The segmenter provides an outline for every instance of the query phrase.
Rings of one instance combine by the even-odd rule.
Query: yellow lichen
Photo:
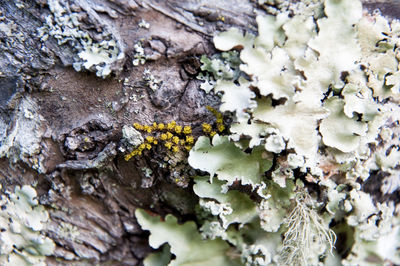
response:
[[[160,130],[161,130],[165,129],[165,125],[162,123],[158,124],[158,125],[157,129]]]
[[[207,110],[208,110],[213,113],[213,114],[217,119],[219,118],[223,118],[223,115],[215,109],[214,108],[210,106],[206,106]]]
[[[173,145],[173,143],[168,141],[166,142],[165,142],[164,146],[169,149],[171,149]]]
[[[175,127],[175,131],[178,135],[179,134],[182,132],[182,126],[176,125]]]
[[[189,126],[185,126],[183,130],[183,133],[187,135],[187,134],[191,134],[192,132],[192,128]]]
[[[134,123],[133,125],[135,129],[139,130],[143,130],[143,126],[137,123]]]
[[[136,151],[134,152],[132,152],[124,156],[124,158],[127,162],[129,160],[136,155]]]
[[[143,143],[139,145],[138,150],[142,151],[143,150],[144,150],[146,146],[147,145]]]
[[[186,143],[191,144],[195,143],[194,142],[194,140],[193,136],[186,136]]]
[[[172,138],[172,142],[176,144],[180,143],[179,142],[179,137],[175,136]]]
[[[206,133],[210,133],[212,131],[212,127],[211,125],[207,123],[203,123],[202,126],[203,132]]]
[[[171,139],[173,136],[173,134],[169,132],[167,132],[167,139]]]
[[[194,137],[192,135],[192,127],[189,125],[178,125],[175,120],[165,124],[154,122],[149,125],[142,125],[138,123],[133,124],[134,128],[141,131],[153,134],[145,136],[145,143],[140,144],[137,148],[125,156],[125,160],[128,160],[137,155],[141,155],[144,150],[150,150],[153,146],[151,145],[158,145],[160,141],[165,147],[175,153],[181,150],[190,151],[195,141]],[[212,125],[208,123],[202,123],[202,129],[204,133],[212,137],[218,132],[224,131],[225,127],[223,123],[223,115],[212,107],[208,106],[206,108],[216,116],[216,125]],[[212,128],[216,126],[215,130]]]
[[[176,124],[176,122],[175,121],[171,121],[171,122],[167,124],[167,130],[173,130],[175,128]]]
[[[151,133],[152,131],[152,127],[147,125],[144,125],[143,128],[143,130],[147,132],[147,133]]]
[[[216,130],[213,130],[213,129],[211,125],[207,123],[203,123],[202,126],[203,131],[205,134],[209,134],[212,138],[217,132],[222,132],[225,130],[225,126],[223,122],[223,114],[218,111],[212,107],[210,106],[206,106],[207,110],[208,110],[213,113],[213,114],[216,118]]]
[[[186,147],[185,145],[185,149],[188,151],[190,151],[192,147],[192,146],[187,145]]]

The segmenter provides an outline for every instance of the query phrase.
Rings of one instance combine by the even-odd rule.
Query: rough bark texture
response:
[[[125,161],[121,149],[122,126],[137,122],[143,124],[176,120],[179,124],[192,125],[195,136],[200,134],[201,122],[213,120],[213,116],[203,106],[218,104],[218,97],[207,95],[199,89],[199,83],[195,77],[199,70],[198,59],[201,54],[213,54],[212,35],[233,26],[249,30],[255,30],[255,15],[264,12],[255,2],[238,0],[220,1],[204,0],[200,1],[112,0],[69,0],[61,1],[80,16],[81,27],[88,31],[94,40],[103,32],[117,41],[117,46],[126,55],[112,64],[112,74],[103,80],[90,71],[76,72],[72,66],[77,55],[76,44],[69,42],[59,45],[53,35],[42,41],[38,35],[38,28],[43,27],[47,15],[51,14],[46,1],[14,1],[0,0],[0,109],[1,155],[0,180],[3,190],[12,190],[15,185],[35,184],[42,204],[48,207],[51,221],[46,233],[57,245],[54,256],[48,259],[48,265],[92,265],[96,263],[107,265],[138,265],[149,252],[146,233],[141,230],[135,220],[134,213],[137,206],[159,214],[173,213],[182,220],[193,215],[196,202],[190,189],[186,188],[188,182],[176,182],[173,168],[160,167],[166,152],[160,147],[147,152],[138,159]],[[400,13],[400,5],[396,3],[366,1],[366,7],[372,10],[378,7],[389,16],[398,17]],[[132,61],[135,57],[135,45],[140,41],[149,60],[143,65],[133,66]],[[146,68],[162,83],[154,93],[148,86],[142,76]],[[75,238],[67,238],[59,230],[61,223],[72,224],[78,233]],[[150,23],[149,29],[137,26],[142,19]],[[153,174],[148,174],[142,169],[151,169]]]

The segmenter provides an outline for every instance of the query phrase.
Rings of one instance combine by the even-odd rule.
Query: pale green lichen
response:
[[[210,138],[204,137],[200,137],[191,151],[188,160],[191,166],[200,170],[209,172],[211,179],[216,173],[219,180],[227,181],[226,185],[230,185],[235,181],[239,181],[243,184],[255,185],[260,183],[261,179],[261,175],[271,167],[272,162],[263,159],[263,151],[259,149],[254,149],[252,154],[247,154],[237,147],[224,136],[215,135],[210,144]]]
[[[157,266],[168,265],[171,259],[171,255],[170,248],[167,244],[163,248],[162,252],[154,253],[153,253],[146,257],[143,263],[146,266]]]
[[[281,247],[281,239],[280,234],[268,233],[266,232],[255,224],[241,230],[241,234],[234,236],[239,240],[235,243],[241,253],[241,260],[243,264],[247,266],[256,265],[264,266],[267,265],[276,265],[279,261],[279,250]]]
[[[201,70],[206,71],[205,73],[200,73],[197,78],[204,81],[199,87],[208,93],[213,89],[215,85],[217,80],[222,83],[237,80],[241,73],[239,69],[241,62],[239,58],[239,53],[236,51],[230,51],[228,52],[224,52],[220,54],[216,54],[210,58],[203,55],[200,60],[202,64]]]
[[[345,102],[337,97],[330,97],[325,103],[325,107],[329,109],[330,113],[329,117],[321,122],[320,127],[320,131],[323,136],[322,139],[325,145],[336,148],[344,152],[349,152],[353,151],[359,147],[361,137],[365,136],[367,128],[367,124],[358,121],[355,117],[351,119],[346,116],[343,110],[344,108]]]
[[[143,78],[146,82],[146,85],[151,89],[154,91],[158,90],[160,87],[162,82],[159,80],[155,78],[153,74],[151,74],[150,70],[146,69],[145,69],[143,73]]]
[[[146,60],[146,56],[144,50],[144,49],[141,42],[136,42],[134,46],[134,58],[132,62],[133,65],[136,66],[137,66],[145,64]]]
[[[284,265],[288,265],[292,264],[297,265],[314,265],[318,264],[318,257],[324,254],[327,248],[332,252],[336,239],[336,235],[329,227],[329,226],[317,212],[315,204],[310,196],[300,191],[296,196],[295,201],[295,206],[289,216],[285,220],[285,224],[288,228],[284,235],[283,245],[282,249],[281,260]]]
[[[72,241],[76,243],[81,243],[83,242],[79,239],[80,233],[79,229],[74,225],[70,223],[62,222],[60,224],[59,231],[60,232],[58,232],[61,237],[67,240]]]
[[[320,120],[328,115],[328,111],[324,108],[320,107],[314,107],[303,102],[297,102],[290,100],[284,105],[273,106],[271,100],[267,98],[268,99],[259,100],[257,108],[254,110],[253,115],[255,119],[269,124],[278,129],[283,138],[288,141],[287,148],[294,148],[297,154],[304,156],[310,163],[310,165],[314,164],[319,142],[318,132],[316,130],[318,120]]]
[[[144,142],[144,138],[143,138],[142,134],[133,127],[125,124],[122,130],[123,138],[124,139],[131,145],[135,147],[138,146]]]
[[[200,229],[203,239],[213,239],[211,240],[218,238],[224,239],[224,240],[228,238],[227,234],[226,229],[222,227],[220,222],[218,221],[210,221],[206,220]]]
[[[235,85],[232,81],[222,80],[218,80],[215,86],[214,90],[217,92],[223,92],[221,99],[222,103],[220,107],[220,111],[223,112],[228,111],[232,112],[236,112],[236,116],[239,121],[245,121],[249,118],[249,114],[244,111],[256,107],[256,103],[253,99],[256,95],[249,88],[249,82],[243,78],[238,78],[239,85]]]
[[[292,169],[291,169],[287,167],[279,166],[271,173],[271,177],[273,181],[281,187],[284,188],[286,187],[286,181],[290,179],[294,179],[294,175]]]
[[[400,261],[399,243],[400,235],[400,220],[395,215],[394,205],[390,203],[379,204],[375,207],[370,206],[366,207],[364,202],[361,199],[353,203],[353,208],[359,213],[357,223],[354,227],[355,231],[354,236],[355,242],[351,248],[351,254],[343,261],[343,265],[371,265],[384,264],[386,260],[394,264],[398,264]],[[369,200],[367,198],[367,206]]]
[[[225,193],[221,193],[221,188],[225,182],[214,180],[211,184],[208,177],[203,178],[196,178],[195,181],[196,183],[193,188],[194,192],[202,199],[210,199],[206,202],[211,203],[224,204],[226,212],[221,211],[217,211],[211,214],[215,216],[219,216],[222,222],[222,227],[226,229],[231,224],[238,223],[236,224],[242,225],[252,221],[257,215],[256,206],[250,198],[245,194],[238,191],[229,191]],[[207,203],[201,203],[200,206],[205,206]]]
[[[55,248],[54,242],[42,233],[49,219],[49,215],[43,206],[39,205],[35,189],[29,186],[17,187],[14,193],[4,194],[1,197],[1,205],[3,206],[0,212],[0,222],[1,226],[0,239],[0,261],[1,265],[46,265],[45,262],[46,257],[52,254]]]
[[[157,248],[167,242],[170,246],[170,252],[176,256],[168,265],[222,265],[238,265],[237,261],[233,258],[229,258],[229,253],[230,247],[226,242],[220,239],[210,240],[203,240],[194,222],[186,222],[185,224],[179,225],[176,218],[170,214],[165,217],[165,222],[160,222],[160,217],[153,217],[142,210],[136,210],[136,216],[138,221],[142,228],[152,232],[149,239],[150,247]]]
[[[149,29],[150,27],[150,23],[146,22],[143,18],[138,24],[138,25],[140,28]]]
[[[80,20],[81,15],[70,10],[69,6],[58,0],[48,0],[47,3],[52,14],[46,16],[46,21],[42,28],[38,28],[38,35],[42,41],[46,41],[50,35],[57,40],[58,45],[70,43],[77,52],[77,55],[73,64],[74,69],[77,71],[84,69],[95,71],[97,76],[104,78],[110,74],[117,62],[123,60],[125,56],[121,43],[110,34],[104,33],[101,34],[101,40],[96,41],[90,36],[89,32],[82,28]]]
[[[151,178],[151,177],[153,173],[153,172],[150,168],[144,167],[141,169],[143,173],[146,178]]]
[[[228,80],[237,79],[240,73],[239,68],[241,62],[237,51],[230,51],[228,52],[224,52],[219,55],[217,54],[211,58],[209,58],[203,55],[200,60],[202,64],[201,70],[209,72],[215,80],[224,79]]]
[[[228,136],[200,137],[189,154],[188,162],[194,168],[208,173],[203,177],[195,177],[194,191],[199,199],[198,221],[204,241],[217,240],[229,243],[245,265],[310,265],[327,264],[362,265],[390,263],[396,264],[399,260],[398,246],[400,242],[398,208],[391,202],[379,203],[365,190],[364,182],[382,177],[381,191],[387,195],[400,189],[399,172],[399,97],[400,23],[395,20],[390,22],[377,13],[373,15],[363,14],[360,0],[314,0],[310,1],[259,1],[261,5],[276,15],[257,16],[258,36],[232,28],[214,37],[214,45],[226,55],[235,51],[240,57],[241,63],[224,61],[220,55],[202,59],[204,73],[199,78],[207,81],[201,86],[207,93],[212,91],[221,97],[220,112],[230,112],[233,119]],[[350,254],[339,254],[335,250],[335,230],[342,239],[340,250],[349,250]],[[384,240],[391,244],[390,249],[385,249]],[[166,226],[166,223],[157,222],[157,226]],[[161,233],[150,228],[152,234]]]

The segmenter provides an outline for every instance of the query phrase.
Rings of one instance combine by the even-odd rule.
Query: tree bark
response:
[[[214,54],[212,37],[216,32],[226,30],[233,26],[248,31],[256,31],[255,15],[266,12],[253,1],[230,0],[226,1],[194,1],[118,0],[96,1],[89,0],[29,1],[14,1],[0,0],[0,129],[1,133],[0,170],[2,191],[13,191],[15,186],[31,185],[36,187],[40,204],[46,206],[51,219],[44,233],[56,243],[54,255],[47,258],[48,265],[138,265],[151,250],[147,241],[147,233],[141,230],[134,217],[134,210],[139,207],[161,215],[172,213],[182,221],[193,215],[196,201],[185,172],[181,172],[180,157],[169,166],[170,158],[165,161],[165,149],[158,147],[128,161],[123,160],[128,148],[121,131],[125,125],[139,124],[167,123],[173,120],[180,124],[192,126],[195,137],[201,134],[201,123],[212,120],[213,116],[203,107],[218,104],[218,97],[207,95],[200,89],[196,76],[199,71],[199,56]],[[55,21],[57,15],[48,2],[59,2],[67,14],[76,14],[80,30],[89,34],[94,42],[115,40],[120,57],[109,64],[111,73],[102,77],[96,76],[96,65],[76,71],[73,64],[78,61],[82,46],[73,37],[60,44],[59,34],[47,32],[47,39],[40,34],[40,29],[49,25],[48,17]],[[365,1],[370,10],[380,7],[388,16],[400,17],[400,6],[397,2]],[[76,237],[67,238],[60,228],[67,223],[74,227]],[[158,82],[155,92],[150,87],[144,70],[148,70]],[[137,44],[143,48],[146,62],[136,66],[134,61],[142,56]]]

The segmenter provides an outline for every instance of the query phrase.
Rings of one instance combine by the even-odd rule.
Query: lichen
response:
[[[45,157],[41,154],[42,150],[41,145],[41,141],[44,134],[45,134],[47,123],[43,116],[39,114],[37,105],[34,100],[29,97],[26,97],[20,102],[18,107],[15,111],[15,123],[7,126],[7,134],[1,138],[0,147],[0,157],[7,157],[13,163],[21,161],[29,165],[40,173],[46,172],[46,169],[44,161]]]
[[[347,117],[344,112],[344,108],[345,102],[337,97],[332,97],[325,102],[325,107],[329,109],[330,113],[329,117],[321,122],[320,127],[320,131],[323,137],[322,139],[325,145],[336,148],[343,152],[347,153],[355,150],[359,147],[362,136],[365,136],[367,129],[367,124],[360,122],[354,117],[352,119]]]
[[[246,194],[235,191],[230,191],[223,193],[220,191],[225,182],[217,181],[216,180],[211,183],[208,182],[209,178],[196,178],[195,180],[196,184],[194,185],[193,189],[197,196],[205,200],[199,205],[209,209],[210,209],[214,216],[219,216],[222,222],[222,227],[226,229],[231,224],[235,223],[242,225],[251,222],[257,215],[256,206]],[[215,211],[211,210],[214,206],[223,207]],[[211,206],[213,207],[208,207],[207,205]]]
[[[38,29],[38,35],[42,41],[46,41],[51,36],[57,40],[58,45],[70,44],[76,52],[74,60],[73,66],[76,71],[80,71],[83,69],[95,71],[97,76],[105,78],[114,70],[116,63],[124,59],[125,55],[121,44],[112,34],[105,32],[100,34],[101,38],[96,40],[92,38],[90,32],[81,27],[81,15],[70,10],[69,6],[57,0],[48,0],[47,3],[50,10],[51,14],[47,15],[43,26]]]
[[[300,192],[296,195],[295,203],[296,205],[285,221],[285,225],[288,228],[284,235],[281,259],[282,263],[286,265],[292,264],[299,265],[313,265],[318,264],[318,256],[323,255],[327,249],[332,252],[336,239],[336,235],[329,227],[320,215],[315,211],[316,206],[311,197],[304,193]]]
[[[210,124],[202,124],[204,135],[198,138],[189,154],[188,161],[201,177],[194,177],[194,192],[198,196],[200,209],[196,221],[205,240],[220,240],[230,244],[245,265],[315,265],[333,262],[346,265],[368,265],[374,262],[398,264],[399,218],[393,201],[378,202],[376,195],[370,194],[367,182],[379,182],[381,191],[389,195],[399,189],[399,81],[399,41],[400,23],[394,19],[391,23],[379,14],[363,14],[361,2],[354,0],[312,0],[308,1],[259,1],[259,5],[274,14],[257,16],[258,35],[232,28],[213,37],[215,47],[223,53],[201,58],[203,71],[198,78],[205,81],[200,87],[208,93],[215,93],[221,97],[220,113],[232,117],[232,123],[222,132],[213,131]],[[225,60],[235,54],[239,56],[241,62]],[[384,240],[393,244],[390,250],[385,250]],[[340,245],[340,251],[349,250],[346,254],[336,252]],[[336,231],[340,240],[336,244]]]
[[[122,143],[127,142],[134,148],[130,153],[125,155],[125,160],[128,160],[135,156],[142,155],[142,151],[151,150],[154,146],[162,144],[168,150],[175,154],[190,151],[195,141],[195,138],[192,134],[192,126],[188,125],[183,125],[177,124],[177,122],[173,120],[165,124],[154,122],[149,125],[144,125],[134,122],[133,127],[126,125],[123,128],[123,136]],[[207,136],[214,136],[218,132],[220,133],[225,131],[224,119],[222,114],[210,106],[206,106],[206,109],[215,115],[216,121],[215,125],[204,123],[202,125],[202,131]],[[144,139],[140,131],[147,135]],[[121,152],[126,150],[122,147]],[[152,80],[155,78],[153,77],[148,80]]]
[[[150,23],[146,22],[143,18],[138,24],[138,25],[140,28],[149,29],[150,27]]]
[[[209,173],[212,178],[216,173],[218,180],[223,180],[228,182],[227,185],[231,185],[234,181],[239,181],[243,184],[248,184],[254,186],[260,183],[262,173],[266,171],[271,167],[272,163],[267,160],[264,160],[262,155],[263,151],[255,148],[251,154],[244,153],[241,149],[237,147],[224,136],[215,135],[212,139],[212,143],[210,143],[210,139],[203,136],[199,138],[190,153],[188,160],[189,164],[193,167]]]
[[[146,82],[147,86],[154,91],[157,91],[155,90],[159,89],[161,81],[155,78],[148,69],[145,69],[143,73],[143,78]]]
[[[39,205],[35,189],[26,185],[22,187],[16,187],[14,193],[1,194],[1,202],[2,208],[0,211],[0,221],[2,229],[0,233],[0,263],[4,265],[46,265],[45,262],[46,257],[52,254],[55,248],[54,242],[49,238],[45,236],[42,232],[46,227],[45,226],[49,219],[49,215],[43,206]]]
[[[133,66],[144,65],[146,61],[146,57],[144,49],[142,46],[142,44],[139,40],[139,42],[135,43],[134,48],[134,54],[133,56],[134,58],[132,62]]]
[[[153,122],[154,123],[150,125],[142,125],[138,123],[134,123],[131,131],[134,132],[135,138],[137,140],[133,146],[134,149],[128,154],[125,155],[125,159],[127,161],[133,157],[142,155],[142,151],[151,150],[154,146],[162,144],[165,148],[173,153],[184,152],[190,150],[194,142],[194,138],[191,134],[192,130],[191,126],[187,125],[180,125],[173,121],[166,124]],[[140,132],[140,131],[148,135],[144,138]],[[127,128],[131,128],[128,125]]]
[[[219,239],[211,240],[203,240],[200,235],[194,222],[190,222],[180,225],[177,223],[177,219],[171,215],[167,215],[165,218],[165,222],[160,222],[159,217],[153,217],[142,210],[136,210],[136,216],[143,229],[150,230],[152,233],[149,240],[150,246],[154,248],[157,248],[167,242],[170,246],[170,252],[176,256],[168,265],[214,265],[239,265],[234,258],[229,258],[229,245],[224,241]]]

